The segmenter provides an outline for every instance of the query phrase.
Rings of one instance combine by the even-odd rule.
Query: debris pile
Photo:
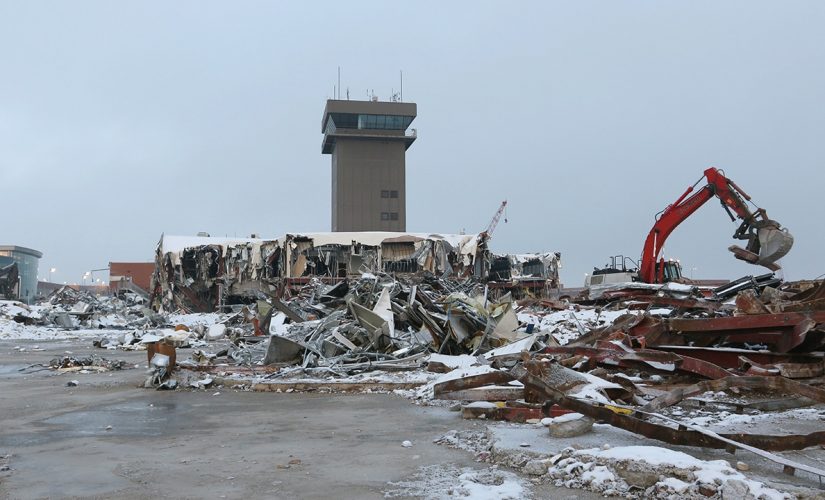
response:
[[[772,453],[825,445],[825,434],[818,428],[825,411],[811,406],[825,403],[825,391],[818,386],[825,369],[822,350],[825,331],[825,286],[823,282],[786,284],[765,276],[734,281],[735,294],[708,298],[690,287],[660,287],[655,293],[614,295],[611,302],[597,307],[576,305],[565,311],[549,300],[524,301],[518,314],[523,330],[531,329],[538,337],[548,330],[556,341],[511,352],[491,351],[440,376],[416,393],[418,397],[461,402],[463,418],[479,418],[546,425],[552,438],[560,439],[592,432],[594,421],[673,445],[747,451],[781,466],[783,473],[825,477],[825,470]],[[582,466],[575,452],[556,457],[540,475],[558,485],[583,486],[608,494],[626,495],[631,484],[617,475],[616,462],[597,450]],[[774,495],[746,482],[739,472],[727,468],[716,470],[725,478],[706,484],[691,467],[677,483],[661,484],[656,480],[636,491],[642,496],[730,494],[733,488],[758,497]],[[582,325],[581,316],[588,316],[590,325]],[[747,433],[740,431],[743,422],[750,426]],[[646,309],[634,311],[641,301]],[[439,358],[440,366],[450,363]]]
[[[54,358],[50,360],[48,365],[42,364],[34,364],[19,369],[18,371],[28,373],[32,373],[45,370],[51,370],[63,373],[77,373],[86,374],[128,369],[133,368],[132,364],[128,363],[124,360],[112,360],[94,354],[83,357],[78,357],[68,354],[63,356]],[[35,350],[43,350],[39,348]],[[73,385],[77,385],[76,381]]]
[[[474,280],[447,280],[426,276],[418,280],[404,280],[383,274],[368,274],[332,285],[314,279],[304,286],[289,300],[271,299],[245,308],[233,317],[236,327],[228,327],[230,320],[202,329],[202,339],[212,341],[226,338],[231,344],[211,354],[198,350],[182,366],[205,369],[218,363],[221,356],[243,361],[252,369],[257,366],[271,378],[324,374],[342,377],[373,370],[381,370],[393,372],[415,370],[424,366],[430,353],[450,355],[477,355],[509,345],[521,351],[537,344],[543,346],[538,336],[521,331],[512,300],[507,296],[497,300],[484,300],[485,287]],[[258,334],[269,333],[266,343]]]
[[[143,328],[151,326],[154,315],[145,307],[146,299],[134,292],[125,289],[116,296],[96,296],[86,291],[77,290],[69,286],[65,286],[51,293],[44,301],[35,305],[28,305],[14,301],[0,301],[0,318],[31,326],[65,329],[104,329]]]
[[[63,372],[81,372],[79,373],[119,370],[133,367],[124,360],[111,360],[95,355],[80,358],[68,355],[52,359],[49,364],[50,368]]]

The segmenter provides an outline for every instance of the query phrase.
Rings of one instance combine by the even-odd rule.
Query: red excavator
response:
[[[633,281],[649,283],[663,283],[682,279],[681,267],[678,261],[666,261],[658,256],[666,240],[674,229],[715,195],[733,222],[738,217],[742,221],[732,237],[748,241],[745,249],[734,245],[728,248],[738,259],[766,267],[774,271],[781,267],[775,262],[788,253],[793,245],[793,236],[777,222],[768,218],[765,210],[760,207],[751,212],[746,202],[752,198],[718,169],[711,167],[704,171],[704,177],[691,186],[674,202],[657,215],[655,224],[647,236],[637,274],[632,272]],[[614,257],[612,266],[594,272],[589,284],[605,283],[631,280],[621,279],[619,275],[631,273],[624,266],[624,257],[619,261]],[[706,178],[708,183],[693,194],[694,189]]]

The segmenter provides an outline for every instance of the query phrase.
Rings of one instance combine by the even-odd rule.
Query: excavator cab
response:
[[[661,276],[660,283],[664,283],[676,281],[680,281],[682,278],[682,270],[680,262],[672,259],[666,261],[662,258],[657,264],[657,276]]]

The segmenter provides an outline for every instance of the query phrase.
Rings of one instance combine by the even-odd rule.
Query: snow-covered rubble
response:
[[[700,499],[719,494],[723,498],[746,498],[780,500],[789,496],[758,481],[750,479],[723,460],[700,460],[685,453],[655,446],[623,446],[613,448],[607,447],[579,450],[569,448],[551,458],[547,474],[557,486],[585,488],[608,495],[619,495],[629,498],[691,498]]]
[[[617,318],[630,312],[626,309],[612,310],[605,310],[598,308],[584,308],[577,306],[571,306],[565,310],[551,312],[546,314],[527,310],[519,311],[517,315],[519,321],[525,325],[534,325],[534,330],[550,333],[560,345],[565,345],[592,329],[610,324]]]
[[[389,483],[391,487],[384,492],[385,498],[411,498],[443,499],[466,498],[480,500],[518,500],[530,497],[530,488],[527,482],[512,472],[491,468],[482,469],[460,468],[450,464],[423,465],[410,479]]]

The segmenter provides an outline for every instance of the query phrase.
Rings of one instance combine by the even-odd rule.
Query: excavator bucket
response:
[[[792,248],[794,240],[793,236],[785,229],[781,229],[774,227],[766,227],[757,230],[757,235],[760,243],[759,254],[759,258],[756,263],[767,267],[786,255]]]
[[[728,248],[734,253],[735,257],[753,264],[763,266],[773,271],[779,270],[782,267],[775,263],[788,253],[792,247],[794,239],[792,235],[786,230],[777,225],[768,225],[757,230],[758,248],[755,241],[745,249],[735,245]]]

